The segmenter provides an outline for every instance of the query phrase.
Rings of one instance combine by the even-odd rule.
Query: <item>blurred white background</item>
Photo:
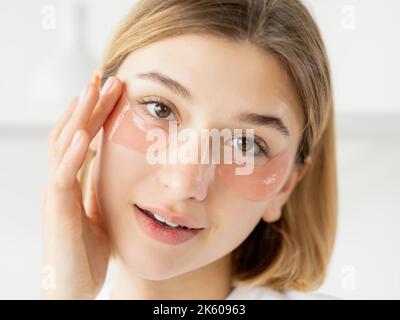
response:
[[[307,3],[321,28],[331,61],[335,91],[338,132],[338,156],[340,209],[337,241],[328,276],[320,292],[346,299],[355,298],[400,299],[400,169],[400,100],[398,96],[400,89],[400,61],[399,18],[400,2],[395,0],[308,0]],[[0,299],[21,298],[37,298],[41,273],[41,241],[39,217],[39,198],[46,176],[47,133],[58,116],[66,106],[71,95],[76,94],[83,83],[90,80],[92,70],[99,64],[105,47],[118,22],[136,2],[127,0],[109,1],[49,1],[8,0],[0,2],[0,65],[2,73],[0,80],[0,169]],[[73,6],[77,2],[85,9],[81,19],[73,18]],[[47,90],[46,100],[40,93]]]

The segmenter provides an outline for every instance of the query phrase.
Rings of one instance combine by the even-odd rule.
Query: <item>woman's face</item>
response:
[[[94,164],[94,182],[99,205],[112,242],[119,256],[132,271],[148,279],[158,280],[170,278],[206,265],[228,254],[244,241],[261,219],[271,223],[280,218],[280,209],[284,204],[298,179],[298,170],[294,162],[304,120],[293,89],[277,59],[246,42],[234,42],[209,35],[195,35],[191,34],[167,39],[151,44],[132,53],[125,59],[116,75],[126,84],[126,100],[120,102],[104,127]],[[177,121],[179,129],[254,129],[254,147],[267,164],[256,168],[257,172],[245,177],[238,177],[222,164],[193,164],[171,163],[151,164],[146,158],[142,133],[151,127],[167,130],[169,121]],[[162,226],[151,217],[138,210],[135,206],[164,209],[157,214],[174,222],[199,230],[174,229]],[[252,123],[237,115],[248,113],[269,116]],[[172,86],[167,84],[166,77],[182,85],[186,90],[173,90]],[[125,106],[136,112],[127,112],[122,122],[121,117]],[[263,186],[256,187],[264,174]],[[237,139],[231,145],[232,149],[238,146]],[[157,73],[164,76],[157,79]]]

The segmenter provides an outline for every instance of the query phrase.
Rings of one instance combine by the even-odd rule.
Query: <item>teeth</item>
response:
[[[142,210],[144,211],[151,215],[157,220],[169,226],[174,228],[179,227],[183,228],[184,229],[191,229],[185,226],[182,226],[178,224],[176,224],[155,213],[146,210]]]
[[[177,227],[179,225],[174,223],[173,223],[167,220],[164,222],[169,226],[173,227]]]
[[[161,216],[154,213],[153,212],[154,217],[158,220],[164,223],[166,222],[166,219]]]
[[[167,220],[163,217],[157,214],[153,213],[153,215],[157,220],[166,224],[171,227],[175,227],[174,228],[178,226],[178,224],[176,224]]]

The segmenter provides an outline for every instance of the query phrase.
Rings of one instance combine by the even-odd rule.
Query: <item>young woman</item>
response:
[[[101,76],[101,91],[96,84],[87,84],[79,98],[74,99],[49,135],[49,179],[43,195],[44,267],[54,273],[53,284],[42,288],[42,298],[92,299],[97,297],[104,284],[110,259],[116,265],[116,276],[109,292],[101,292],[106,298],[139,299],[231,299],[313,298],[312,290],[318,288],[325,277],[335,238],[337,201],[334,126],[332,92],[328,60],[318,28],[306,8],[297,0],[149,0],[138,2],[117,31],[105,55]],[[177,131],[208,129],[254,129],[254,136],[235,136],[222,147],[244,151],[254,157],[254,170],[248,175],[236,175],[237,163],[181,163],[171,162],[151,164],[146,156],[148,130],[157,129],[170,135],[170,122],[177,123]]]

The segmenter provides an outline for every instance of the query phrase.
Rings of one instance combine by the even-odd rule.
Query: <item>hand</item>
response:
[[[110,256],[110,247],[107,232],[102,221],[93,188],[92,179],[89,179],[88,196],[83,199],[81,185],[77,178],[78,172],[84,162],[88,151],[89,145],[101,128],[121,95],[123,86],[122,82],[117,77],[110,77],[104,85],[101,94],[95,84],[87,84],[79,99],[75,98],[50,133],[48,137],[48,145],[49,175],[42,197],[41,208],[43,229],[44,253],[44,267],[48,270],[54,270],[54,284],[41,289],[41,297],[47,299],[94,299],[103,286]]]

